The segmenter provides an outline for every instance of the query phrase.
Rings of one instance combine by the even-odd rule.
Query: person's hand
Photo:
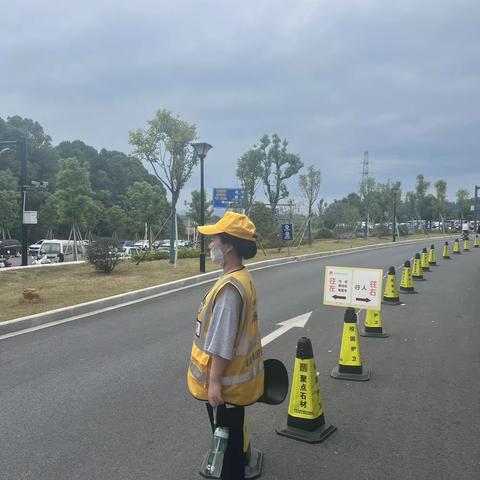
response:
[[[208,391],[208,400],[209,404],[213,407],[215,407],[224,403],[222,395],[222,386],[220,381],[210,381]]]

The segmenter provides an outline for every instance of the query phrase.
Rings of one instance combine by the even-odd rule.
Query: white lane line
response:
[[[310,317],[313,312],[309,312],[293,318],[286,321],[277,323],[280,327],[272,332],[266,336],[261,339],[262,347],[264,347],[277,338],[291,329],[297,327],[304,328]]]

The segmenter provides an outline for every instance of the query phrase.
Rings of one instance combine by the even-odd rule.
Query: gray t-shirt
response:
[[[206,339],[205,346],[206,351],[213,355],[217,355],[228,360],[233,359],[233,349],[241,314],[242,306],[242,301],[239,293],[235,287],[227,284],[217,295]]]

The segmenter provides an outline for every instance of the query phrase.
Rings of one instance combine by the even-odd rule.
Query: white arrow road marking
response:
[[[297,327],[304,328],[310,317],[313,312],[309,312],[293,318],[276,324],[281,326],[280,327],[261,339],[262,347],[264,347],[271,342],[277,338],[291,329]]]

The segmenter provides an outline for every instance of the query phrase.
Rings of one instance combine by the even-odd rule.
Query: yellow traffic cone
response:
[[[464,251],[469,252],[470,250],[470,241],[467,239],[465,239],[464,242]]]
[[[416,253],[414,260],[412,275],[413,280],[416,281],[424,281],[425,279],[423,275],[423,274],[421,266],[421,257],[419,253]]]
[[[346,310],[344,317],[344,323],[339,363],[331,372],[332,378],[359,381],[366,381],[370,379],[370,370],[362,367],[361,355],[359,347],[357,325],[357,316],[354,309],[350,307]]]
[[[417,293],[414,289],[412,272],[411,265],[409,260],[406,260],[402,272],[402,277],[400,285],[400,290],[403,293],[412,294]]]
[[[365,325],[364,330],[359,332],[359,335],[363,337],[371,337],[384,338],[389,337],[389,334],[383,332],[381,314],[381,310],[368,309],[366,312],[365,321]]]
[[[336,427],[326,424],[323,409],[322,399],[320,393],[317,371],[313,355],[313,351],[310,339],[303,337],[298,340],[291,390],[287,421],[286,427],[275,430],[278,434],[310,443],[320,443],[336,430]]]
[[[475,248],[479,248],[480,244],[479,246],[479,239],[478,235],[476,235],[474,240],[473,247]]]
[[[431,266],[437,266],[436,259],[436,255],[435,246],[432,244],[429,251],[428,260],[428,264]]]
[[[429,267],[428,260],[427,249],[425,248],[423,248],[421,254],[421,263],[422,271],[431,271]]]
[[[449,251],[449,244],[447,240],[444,245],[442,257],[444,259],[451,259]]]
[[[453,253],[456,254],[461,254],[459,240],[457,239],[455,239],[453,249]]]
[[[390,266],[388,272],[386,282],[385,291],[383,297],[382,303],[386,304],[395,305],[399,305],[400,301],[398,287],[396,278],[395,273],[395,268],[392,266]]]

